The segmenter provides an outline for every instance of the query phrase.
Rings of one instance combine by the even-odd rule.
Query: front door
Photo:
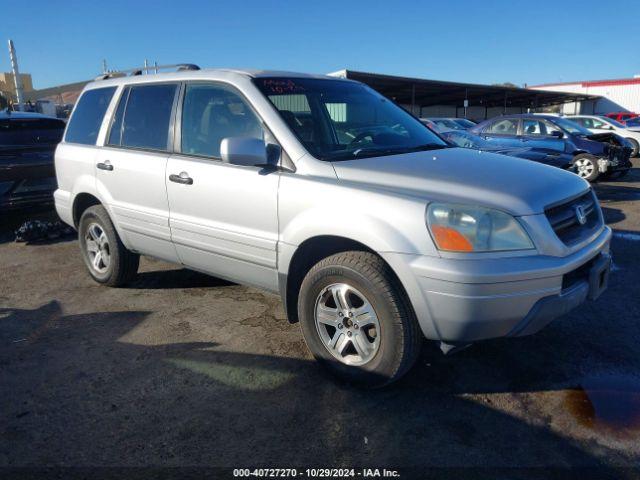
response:
[[[165,176],[170,146],[170,124],[177,92],[177,84],[148,84],[138,86],[124,87],[104,145],[99,152],[96,167],[97,188],[108,205],[128,247],[133,250],[169,261],[178,262],[176,250],[171,242],[169,224],[169,208],[165,183]]]
[[[523,131],[522,139],[524,147],[535,148],[541,151],[545,151],[558,154],[564,152],[565,148],[565,139],[551,134],[554,132],[562,132],[559,128],[550,122],[544,119],[523,119],[522,129]]]
[[[181,104],[176,136],[176,153],[169,158],[166,175],[166,181],[170,210],[171,235],[181,261],[186,266],[234,281],[251,284],[277,292],[277,276],[276,253],[278,233],[277,202],[279,175],[277,171],[266,171],[259,167],[234,166],[222,162],[220,158],[220,142],[226,137],[243,137],[264,138],[265,133],[258,117],[243,97],[231,87],[213,83],[186,83]]]

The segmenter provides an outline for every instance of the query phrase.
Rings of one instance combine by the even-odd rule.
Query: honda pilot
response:
[[[87,270],[96,282],[114,287],[126,286],[136,276],[140,255],[147,255],[215,276],[280,294],[290,322],[299,322],[307,346],[319,362],[350,382],[379,387],[399,379],[416,361],[424,337],[439,342],[445,354],[486,339],[530,335],[589,299],[594,300],[608,287],[610,230],[604,223],[598,200],[587,182],[573,173],[522,159],[452,147],[407,112],[362,83],[330,77],[267,71],[203,70],[184,64],[178,71],[149,75],[110,73],[85,86],[54,156],[58,185],[54,200],[60,217],[78,230],[80,251]]]

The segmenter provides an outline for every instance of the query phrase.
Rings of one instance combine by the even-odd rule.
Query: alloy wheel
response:
[[[380,344],[380,325],[377,315],[368,299],[360,291],[345,283],[337,283],[328,286],[321,291],[316,300],[314,313],[316,329],[325,347],[333,357],[345,364],[356,366],[363,365],[371,361],[378,351]]]
[[[579,176],[583,178],[587,178],[591,176],[595,168],[594,164],[591,160],[583,158],[578,160],[575,162],[576,172]]]
[[[95,223],[91,223],[88,227],[85,234],[85,246],[91,266],[98,273],[103,274],[108,270],[111,259],[110,248],[107,235],[99,224]]]

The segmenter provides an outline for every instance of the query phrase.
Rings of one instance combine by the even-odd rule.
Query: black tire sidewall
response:
[[[383,384],[395,376],[399,362],[397,357],[402,354],[401,326],[394,322],[396,316],[390,307],[389,300],[379,286],[357,270],[347,266],[334,264],[325,266],[314,272],[312,276],[305,279],[301,288],[299,299],[299,318],[305,341],[316,360],[345,379],[359,383],[365,383],[370,385]],[[380,346],[374,358],[363,366],[354,366],[343,364],[331,355],[320,338],[315,325],[315,303],[320,292],[326,287],[335,283],[347,283],[361,292],[371,304],[378,318],[380,326]]]
[[[121,256],[120,247],[121,243],[104,207],[96,206],[88,209],[84,212],[79,223],[78,236],[80,246],[83,260],[89,273],[94,280],[100,283],[109,283],[115,274],[116,268],[121,260]],[[106,272],[102,275],[92,267],[86,248],[85,234],[90,223],[95,223],[99,225],[107,236],[109,242],[110,264]]]

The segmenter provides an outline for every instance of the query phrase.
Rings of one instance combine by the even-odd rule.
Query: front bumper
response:
[[[554,257],[545,255],[476,259],[472,260],[417,256],[409,257],[394,253],[387,258],[405,286],[425,337],[451,343],[468,343],[491,338],[528,335],[536,332],[555,319],[569,312],[589,298],[595,299],[607,286],[610,261],[609,248],[612,230],[606,226],[593,242],[567,257]],[[402,268],[400,261],[408,262],[408,268]]]
[[[611,159],[606,157],[604,158],[599,158],[597,164],[598,162],[598,169],[600,173],[620,171],[628,170],[633,166],[629,158],[619,158],[615,157]]]

